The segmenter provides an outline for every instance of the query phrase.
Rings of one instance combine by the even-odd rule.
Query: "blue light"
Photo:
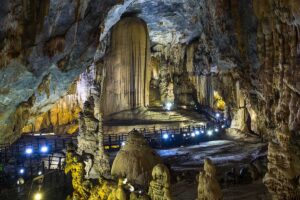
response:
[[[194,137],[197,135],[193,132],[192,134],[191,132],[191,136]]]
[[[19,171],[20,174],[24,174],[25,172],[25,171],[22,167]]]
[[[224,123],[221,127],[222,128],[224,129],[225,127]]]
[[[219,129],[217,128],[214,129],[215,132],[219,132]]]
[[[216,113],[216,118],[219,118],[220,117],[220,113]]]
[[[47,153],[48,151],[48,147],[46,146],[42,146],[40,150],[42,153]]]
[[[195,130],[195,134],[198,135],[201,133],[197,130],[196,132]]]
[[[31,155],[33,153],[33,149],[31,147],[27,147],[29,148],[26,148],[25,153],[29,155]]]
[[[208,136],[212,136],[213,135],[213,131],[212,130],[208,130],[207,133]]]
[[[168,139],[169,137],[169,135],[167,134],[163,134],[163,139]]]
[[[204,130],[201,130],[201,133],[204,134],[205,133]]]

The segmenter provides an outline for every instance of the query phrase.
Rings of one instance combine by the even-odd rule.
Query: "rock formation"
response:
[[[219,200],[223,198],[222,192],[218,182],[216,178],[216,169],[211,160],[209,159],[205,159],[204,162],[204,170],[202,171],[200,171],[198,185],[198,196],[197,200]]]
[[[83,155],[87,155],[89,159],[93,159],[86,162],[88,163],[92,162],[92,167],[87,169],[86,173],[93,177],[106,176],[106,177],[110,175],[110,169],[109,160],[107,156],[104,151],[102,135],[103,134],[101,130],[102,128],[102,122],[95,118],[94,113],[94,100],[91,96],[84,104],[83,112],[80,113],[79,122],[78,150],[79,154]]]
[[[67,174],[67,173],[71,172],[72,180],[72,184],[74,191],[71,197],[69,197],[66,199],[72,200],[76,200],[81,199],[79,200],[84,200],[88,199],[89,195],[88,181],[85,180],[84,177],[85,174],[84,165],[79,159],[79,156],[71,152],[67,152],[68,156],[67,157],[65,169],[65,173]]]
[[[130,132],[127,140],[125,146],[122,147],[118,153],[113,163],[111,171],[112,175],[118,177],[127,178],[130,183],[135,184],[146,186],[150,183],[151,179],[151,173],[154,166],[162,162],[160,158],[154,150],[149,146],[141,133],[135,130]]]
[[[283,200],[284,199],[300,199],[300,194],[299,181],[297,180],[300,175],[300,148],[295,144],[291,145],[292,141],[292,136],[288,130],[286,126],[284,130],[279,131],[276,133],[279,143],[270,142],[268,149],[268,171],[264,178],[264,182],[275,199]]]
[[[150,196],[151,200],[171,200],[170,187],[170,174],[168,169],[165,165],[161,164],[159,164],[155,166],[152,171],[152,180],[149,187],[148,194]]]
[[[144,107],[149,105],[150,75],[149,63],[150,59],[150,54],[149,37],[147,27],[144,21],[138,18],[130,17],[125,17],[118,22],[112,29],[110,52],[106,62],[106,72],[104,85],[103,108],[104,117],[111,114],[125,110],[128,110],[140,107]]]
[[[106,0],[100,2],[96,0],[86,1],[42,1],[20,0],[14,1],[4,0],[1,2],[0,17],[0,48],[0,80],[0,143],[12,142],[18,138],[23,128],[30,119],[38,116],[48,111],[61,97],[65,96],[69,88],[78,77],[83,70],[92,63],[97,47],[100,32],[99,28],[110,8],[117,4],[123,2],[118,0]]]

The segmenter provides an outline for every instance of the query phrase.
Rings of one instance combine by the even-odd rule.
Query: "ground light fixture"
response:
[[[47,153],[49,149],[48,146],[42,146],[40,150],[42,154],[43,153]]]
[[[22,167],[19,171],[20,174],[24,174],[25,173],[25,169],[23,168]]]
[[[43,195],[39,192],[38,192],[34,194],[34,200],[42,200]]]
[[[216,115],[216,118],[219,118],[220,117],[220,113],[216,113],[215,117]]]
[[[217,128],[214,129],[215,132],[219,132],[219,129]]]
[[[208,136],[212,136],[213,134],[213,130],[208,130],[207,133]]]
[[[195,134],[198,135],[201,133],[197,130],[196,132],[195,130]]]
[[[191,133],[191,137],[195,137],[197,135],[194,133],[195,132]]]
[[[28,155],[30,155],[34,152],[33,151],[32,147],[28,147],[25,149],[25,153]]]
[[[169,138],[169,135],[165,133],[164,135],[163,133],[163,139],[165,139],[165,140]]]
[[[170,111],[172,107],[172,103],[168,102],[168,104],[167,102],[165,106],[166,110]]]

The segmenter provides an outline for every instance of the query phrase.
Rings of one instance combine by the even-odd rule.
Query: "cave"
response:
[[[2,0],[0,8],[0,200],[22,199],[45,200],[135,200],[143,199],[156,200],[231,200],[235,199],[256,200],[300,200],[300,41],[300,2],[296,0],[89,0],[39,0]]]

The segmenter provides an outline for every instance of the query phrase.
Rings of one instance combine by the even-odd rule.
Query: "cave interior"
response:
[[[96,0],[2,0],[0,8],[0,200],[20,199],[47,200],[192,200],[232,200],[236,199],[255,200],[300,200],[300,4],[298,0]]]

